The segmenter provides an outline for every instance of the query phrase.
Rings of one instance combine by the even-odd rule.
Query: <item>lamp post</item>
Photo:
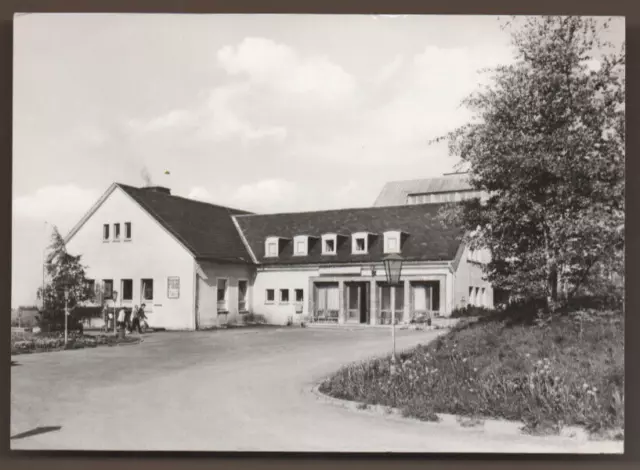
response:
[[[65,287],[64,293],[65,301],[65,322],[64,341],[66,347],[68,340],[68,318],[69,312],[68,308],[69,288]]]
[[[387,282],[390,287],[399,285],[403,262],[403,258],[398,254],[390,254],[383,259],[383,260]],[[395,309],[392,305],[392,363],[395,364],[396,360],[395,322],[396,324]]]

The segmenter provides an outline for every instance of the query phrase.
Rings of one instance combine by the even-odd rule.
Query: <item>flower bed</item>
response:
[[[622,314],[603,315],[592,312],[557,317],[542,325],[511,324],[503,320],[488,319],[483,322],[463,323],[429,345],[421,346],[400,355],[398,364],[394,369],[388,357],[344,367],[321,384],[319,391],[337,398],[403,409],[404,415],[426,420],[437,420],[437,413],[522,421],[529,432],[557,432],[564,426],[581,426],[594,433],[610,430],[622,431],[624,424],[624,318]]]
[[[137,337],[127,337],[120,339],[113,335],[81,335],[77,333],[69,333],[66,348],[64,341],[64,333],[40,333],[34,334],[26,332],[12,333],[11,340],[11,354],[15,355],[29,353],[33,353],[55,351],[66,349],[81,349],[86,347],[111,346],[123,343],[131,344],[138,343],[140,339]]]

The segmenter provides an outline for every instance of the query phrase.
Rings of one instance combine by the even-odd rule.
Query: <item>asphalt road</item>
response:
[[[309,390],[343,364],[388,352],[390,345],[389,330],[383,329],[339,330],[285,328],[281,329],[245,329],[205,332],[152,333],[140,345],[15,356],[11,372],[11,449],[101,450],[389,452],[620,452],[621,443],[578,443],[558,437],[507,436],[488,432],[450,429],[438,424],[349,410],[323,402]],[[428,342],[436,332],[398,331],[397,340],[400,349]]]

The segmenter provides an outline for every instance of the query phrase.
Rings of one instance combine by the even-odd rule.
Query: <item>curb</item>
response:
[[[330,405],[336,406],[357,412],[388,416],[408,421],[421,422],[425,424],[440,425],[466,432],[483,432],[507,436],[528,437],[558,437],[570,440],[579,444],[584,444],[590,442],[603,442],[603,440],[593,439],[585,429],[575,426],[569,426],[562,428],[559,434],[538,436],[523,431],[524,426],[522,422],[503,420],[491,418],[482,418],[478,419],[449,414],[436,413],[440,422],[421,421],[417,419],[403,416],[401,409],[376,405],[367,405],[363,409],[363,403],[335,398],[327,395],[319,391],[320,383],[310,387],[311,394],[315,395],[318,400]]]

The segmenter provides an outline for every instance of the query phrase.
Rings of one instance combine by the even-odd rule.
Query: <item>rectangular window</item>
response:
[[[287,289],[280,289],[280,303],[289,303],[289,290]]]
[[[396,314],[401,313],[403,312],[404,308],[404,287],[402,286],[397,286],[395,287],[394,288],[395,292],[394,293],[395,298],[394,301],[394,306]]]
[[[85,286],[85,290],[90,299],[94,299],[95,295],[95,280],[91,279],[85,279],[84,286]]]
[[[270,256],[277,256],[277,242],[273,242],[268,244],[268,251],[267,255]]]
[[[218,311],[227,311],[227,279],[217,279],[217,305]]]
[[[103,298],[106,299],[112,299],[113,297],[113,280],[103,280]]]
[[[387,312],[391,311],[391,288],[388,286],[382,286],[381,289],[381,310]]]
[[[388,240],[387,252],[396,252],[397,250],[397,240],[395,237],[390,237]]]
[[[153,279],[142,279],[141,283],[142,285],[142,300],[145,301],[153,301],[154,295],[153,283]]]
[[[366,252],[366,242],[365,238],[360,237],[355,239],[355,252],[358,253],[362,253]]]
[[[247,311],[247,302],[248,282],[245,280],[238,280],[238,309],[241,313]]]
[[[125,301],[131,301],[133,298],[133,280],[129,279],[123,279],[121,282],[122,300]]]
[[[267,289],[266,292],[266,299],[265,303],[274,303],[275,299],[275,290],[273,289]]]
[[[469,293],[468,302],[471,306],[472,305],[474,304],[473,299],[473,287],[469,287]]]
[[[303,302],[304,298],[303,289],[295,289],[295,298],[296,302],[300,303]]]
[[[109,224],[104,224],[103,227],[103,240],[109,240]]]
[[[119,223],[115,223],[114,226],[114,240],[119,240],[120,238],[120,225]]]
[[[130,240],[132,237],[132,229],[131,222],[126,222],[125,225],[125,238],[126,240]]]
[[[335,240],[331,239],[327,239],[326,241],[325,239],[325,253],[335,253]]]
[[[296,244],[296,254],[305,254],[305,242],[303,241],[298,241]]]

